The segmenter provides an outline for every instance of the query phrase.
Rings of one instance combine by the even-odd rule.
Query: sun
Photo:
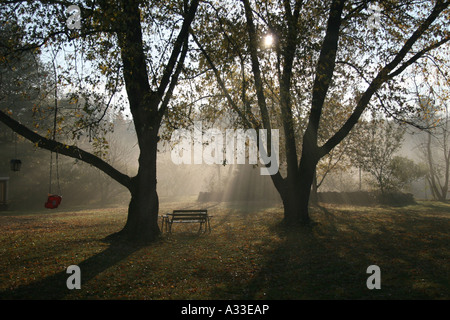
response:
[[[264,39],[264,43],[265,47],[271,47],[273,44],[274,43],[274,39],[272,35],[271,34],[267,34]]]

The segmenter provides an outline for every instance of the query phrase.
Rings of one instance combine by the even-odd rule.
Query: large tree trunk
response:
[[[287,180],[288,189],[285,197],[282,197],[285,208],[285,220],[288,225],[306,225],[310,223],[309,207],[311,196],[317,197],[317,190],[314,190],[315,194],[312,195],[312,191],[313,184],[316,184],[316,170],[318,162],[323,155],[320,154],[320,149],[317,145],[317,127],[311,126],[311,122],[310,125],[305,132],[303,139],[302,149],[300,161],[297,169],[294,174],[292,172],[288,175]]]
[[[154,241],[159,235],[158,218],[159,204],[157,192],[157,179],[156,174],[158,133],[164,113],[170,100],[187,53],[188,44],[189,28],[194,18],[198,4],[198,0],[193,0],[189,8],[185,7],[186,15],[180,32],[177,37],[169,59],[166,65],[157,90],[152,90],[149,84],[149,76],[147,72],[145,51],[140,21],[141,17],[139,6],[140,1],[122,1],[123,24],[124,28],[117,32],[123,65],[123,72],[128,99],[136,130],[140,152],[138,173],[132,180],[130,188],[131,197],[127,222],[123,230],[117,233],[132,241]]]
[[[283,203],[284,211],[284,222],[286,227],[295,227],[309,222],[309,218],[308,209],[305,210],[305,202],[303,196],[300,191],[301,187],[297,184],[292,186],[286,189],[281,195]],[[306,202],[306,209],[308,205]]]
[[[154,134],[149,140],[144,150],[142,150],[139,159],[139,170],[137,175],[132,178],[130,191],[131,195],[131,200],[129,204],[127,221],[122,231],[119,232],[120,235],[129,240],[135,242],[146,242],[156,240],[160,234],[158,223],[159,201],[157,191],[157,172],[156,168],[157,154],[157,148],[158,138]]]
[[[309,206],[311,194],[311,189],[314,181],[314,177],[318,160],[316,153],[307,151],[302,153],[302,156],[297,174],[292,176],[288,176],[285,182],[284,188],[277,188],[281,196],[284,207],[284,221],[287,227],[293,227],[310,224]]]
[[[311,182],[308,186],[308,181],[304,179],[301,179],[292,186],[288,188],[281,194],[284,210],[284,222],[287,227],[295,227],[304,225],[308,225],[310,223],[309,210],[309,202],[310,198]]]
[[[319,202],[318,193],[318,188],[319,186],[317,180],[317,169],[316,172],[314,174],[313,180],[311,193],[310,200],[312,205],[317,206],[318,206]]]
[[[294,131],[292,127],[292,114],[290,110],[289,92],[290,84],[290,78],[292,70],[292,65],[287,65],[283,74],[290,77],[286,80],[282,80],[282,86],[284,90],[281,91],[281,98],[287,102],[281,104],[283,115],[283,125],[291,129],[285,132],[286,137],[287,171],[287,180],[288,190],[285,192],[287,196],[283,200],[285,207],[285,220],[288,225],[294,225],[298,224],[302,225],[310,223],[309,210],[309,205],[311,190],[318,161],[320,158],[317,144],[318,136],[318,129],[323,106],[326,96],[333,74],[341,21],[341,15],[345,1],[339,0],[334,0],[331,6],[326,35],[323,42],[316,71],[316,77],[313,90],[312,104],[308,122],[307,128],[303,136],[303,144],[300,162],[297,168],[297,156],[295,142]],[[295,47],[293,48],[286,48],[287,52],[295,53]],[[290,44],[295,46],[295,41]],[[289,60],[291,64],[293,60]]]

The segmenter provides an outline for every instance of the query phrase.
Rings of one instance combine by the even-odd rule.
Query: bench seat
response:
[[[162,216],[162,230],[171,233],[172,231],[172,223],[198,223],[200,224],[199,228],[199,232],[207,232],[205,231],[211,232],[211,228],[210,223],[211,216],[209,216],[206,209],[202,209],[198,210],[175,210],[171,213],[168,213]]]

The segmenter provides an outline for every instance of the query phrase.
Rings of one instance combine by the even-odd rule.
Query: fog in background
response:
[[[55,158],[53,153],[52,181],[50,186],[50,152],[37,148],[31,143],[18,136],[16,143],[16,135],[9,129],[0,123],[0,177],[9,177],[9,210],[30,210],[43,209],[49,192],[63,195],[62,207],[70,209],[92,207],[127,206],[130,199],[128,190],[91,165],[63,156],[59,156],[58,167],[60,191],[58,185]],[[252,165],[229,165],[185,164],[177,165],[172,162],[170,152],[171,146],[162,141],[158,158],[158,192],[161,203],[179,201],[199,201],[199,208],[202,202],[224,202],[237,203],[241,209],[256,207],[280,205],[281,200],[269,176],[261,176],[259,168]],[[121,121],[107,137],[109,148],[106,160],[124,173],[131,176],[136,174],[139,151],[132,122]],[[350,170],[330,172],[318,191],[335,191],[339,192],[368,190],[372,187],[367,182],[367,174],[363,172],[360,177],[358,168]],[[416,130],[408,130],[399,154],[417,162],[423,162],[419,146],[426,134]],[[405,191],[413,193],[416,199],[432,199],[424,178],[412,183]],[[23,162],[20,172],[13,172],[10,168],[10,160],[17,157]],[[88,149],[85,145],[81,142],[79,146]]]

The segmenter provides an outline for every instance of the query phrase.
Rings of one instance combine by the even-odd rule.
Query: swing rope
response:
[[[57,90],[57,86],[56,69],[55,71],[55,99],[54,104],[55,102],[54,114],[53,125],[52,140],[56,142],[56,138],[57,116],[58,109]],[[56,148],[55,154],[56,154],[55,158],[56,168],[56,177],[57,183],[58,193],[60,196],[61,192],[59,174],[58,156],[59,154],[57,149]],[[50,159],[50,167],[49,188],[49,194],[52,194],[52,181],[53,159],[53,150],[51,150]]]
[[[47,201],[45,204],[45,208],[52,209],[58,208],[61,202],[62,197],[61,196],[61,191],[59,181],[59,172],[58,157],[59,153],[58,150],[58,145],[56,142],[57,117],[58,107],[58,81],[55,62],[55,56],[54,54],[53,64],[55,80],[54,99],[55,97],[54,104],[54,113],[53,126],[52,139],[54,143],[55,141],[56,146],[54,149],[50,148],[51,153],[50,154],[50,162],[49,193]],[[56,175],[58,190],[58,194],[52,194],[52,186],[53,156],[53,152],[57,153],[56,154]]]
[[[61,193],[59,173],[59,168],[58,153],[56,150],[55,155],[56,173],[57,189],[59,196]],[[52,177],[53,159],[53,152],[51,152],[50,159],[50,165],[49,190],[49,194],[52,194]]]
[[[15,137],[14,140],[15,156],[15,159],[17,159],[17,139],[18,141],[17,133],[15,133],[14,136]]]

